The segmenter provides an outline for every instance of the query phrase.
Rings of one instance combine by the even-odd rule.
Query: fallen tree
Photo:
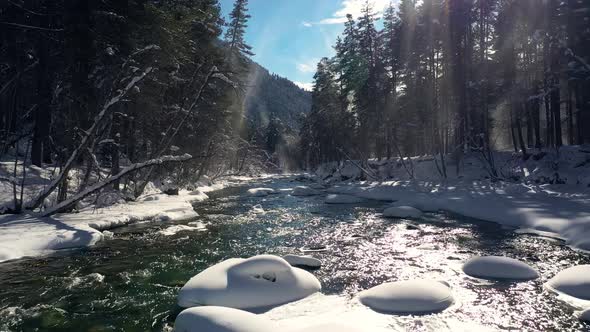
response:
[[[40,216],[47,217],[60,212],[65,212],[71,209],[76,203],[98,191],[99,191],[126,176],[145,168],[160,165],[171,163],[178,163],[187,161],[193,158],[190,154],[186,154],[181,156],[165,156],[147,161],[142,163],[137,163],[123,169],[117,174],[110,177],[99,183],[87,188],[79,193],[64,201],[44,211]]]

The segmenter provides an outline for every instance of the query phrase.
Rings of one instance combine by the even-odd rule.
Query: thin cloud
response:
[[[300,24],[303,26],[308,28],[313,26],[313,23],[307,22],[308,21],[304,21]]]
[[[347,14],[351,14],[355,19],[361,15],[365,0],[343,0],[342,4],[340,9],[334,13],[331,17],[323,19],[315,23],[316,24],[324,25],[339,24],[345,23],[347,20]],[[385,8],[387,8],[391,2],[391,0],[370,0],[371,4],[373,5],[373,9],[377,16],[380,18]]]
[[[302,62],[299,62],[296,64],[297,70],[303,73],[315,73],[319,59],[313,58],[312,59],[308,59]]]
[[[307,83],[295,81],[294,83],[299,87],[304,90],[308,91],[312,91],[313,87],[313,83]]]

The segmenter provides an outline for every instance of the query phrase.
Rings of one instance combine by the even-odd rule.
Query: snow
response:
[[[590,192],[577,186],[559,185],[538,185],[534,184],[479,181],[463,179],[438,183],[418,180],[404,181],[364,182],[334,186],[328,190],[337,196],[346,195],[364,199],[373,199],[406,202],[417,200],[424,201],[424,196],[431,197],[428,210],[445,211],[471,218],[498,223],[504,225],[525,230],[529,233],[537,233],[565,240],[567,245],[577,249],[590,251]]]
[[[590,300],[590,265],[577,265],[560,272],[554,277],[547,282],[544,286],[548,289],[559,294],[564,294],[582,300]]]
[[[223,307],[210,306],[206,307],[202,307],[186,309],[177,316],[174,329],[175,332],[276,332],[277,330],[273,323],[264,317],[240,310]]]
[[[415,208],[408,206],[398,206],[396,207],[391,207],[384,210],[383,215],[384,217],[393,218],[411,218],[416,219],[420,218],[423,214],[421,211]]]
[[[365,201],[363,198],[357,197],[352,195],[332,194],[331,194],[326,197],[325,202],[325,203],[330,204],[350,204],[361,203]]]
[[[410,280],[406,281],[402,281],[386,283],[362,292],[359,295],[360,302],[378,312],[399,313],[431,313],[443,311],[450,306],[454,302],[451,290],[448,286],[440,282],[431,280]]]
[[[320,260],[308,255],[302,256],[290,254],[283,256],[283,260],[284,258],[290,265],[294,266],[298,266],[314,268],[320,268],[322,263]]]
[[[293,190],[291,194],[293,196],[313,196],[321,194],[318,190],[311,188],[307,186],[298,186],[293,189]]]
[[[336,323],[322,323],[324,324],[319,324],[307,326],[303,328],[297,328],[293,330],[289,330],[289,332],[359,332],[364,331],[359,329],[343,325]]]
[[[579,314],[579,316],[578,316],[580,320],[586,322],[590,322],[590,307]]]
[[[202,305],[208,305],[223,306],[241,309],[266,308],[283,304],[304,298],[320,290],[321,286],[316,277],[304,270],[291,267],[288,262],[278,256],[263,255],[245,259],[233,258],[222,262],[208,268],[191,279],[183,286],[178,295],[178,304],[182,307],[190,307]]]
[[[198,216],[191,203],[197,202],[205,198],[204,192],[221,189],[227,183],[221,183],[216,185],[199,187],[200,195],[195,195],[183,189],[178,196],[170,196],[163,194],[148,194],[139,198],[136,202],[128,202],[100,208],[90,206],[82,209],[77,213],[59,214],[46,218],[33,215],[0,215],[0,262],[17,259],[24,257],[46,255],[58,250],[93,246],[102,240],[109,237],[109,233],[103,233],[103,231],[141,221],[178,221],[194,219]],[[34,179],[42,183],[41,179]]]
[[[269,195],[270,194],[275,194],[276,192],[274,189],[270,188],[252,188],[247,191],[250,196],[259,197],[265,197]]]
[[[495,256],[486,256],[484,257],[475,257],[467,261],[463,266],[463,271],[468,275],[479,278],[487,279],[533,280],[539,277],[538,272],[525,263],[512,258]]]
[[[193,225],[195,226],[187,225],[179,225],[171,226],[162,230],[161,230],[157,233],[164,236],[171,236],[175,235],[180,232],[195,231],[202,231],[206,230],[206,226],[201,223],[197,223]]]

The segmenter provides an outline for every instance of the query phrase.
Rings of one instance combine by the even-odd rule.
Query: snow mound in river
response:
[[[365,201],[363,198],[358,197],[350,195],[336,194],[331,194],[326,197],[325,202],[325,203],[330,204],[350,204],[361,203]]]
[[[208,306],[210,307],[202,307],[186,309],[177,316],[174,329],[175,332],[275,332],[276,329],[270,320],[254,314],[240,310],[222,307]]]
[[[487,256],[483,257],[476,257],[469,260],[463,265],[463,271],[468,275],[479,278],[486,279],[500,279],[523,280],[530,280],[538,278],[539,276],[538,272],[525,263],[518,260],[506,257],[492,256]]]
[[[311,274],[304,270],[291,267],[288,262],[278,256],[262,255],[246,259],[239,259],[235,258],[224,261],[205,270],[188,281],[180,291],[178,297],[178,304],[182,307],[190,307],[202,305],[212,305],[243,309],[265,308],[283,304],[304,298],[320,290],[321,286],[319,281]]]
[[[206,226],[203,224],[199,222],[200,223],[191,223],[191,225],[179,225],[171,226],[165,229],[159,230],[158,234],[165,236],[172,236],[180,232],[187,231],[202,231],[206,230]]]
[[[426,212],[438,212],[443,206],[440,201],[435,195],[420,194],[410,195],[399,200],[388,206],[389,207],[411,206],[421,211]]]
[[[275,194],[276,192],[274,189],[270,188],[253,188],[248,190],[248,194],[251,196],[258,197],[265,197],[269,195],[270,194]]]
[[[441,282],[429,280],[411,280],[407,281],[402,281],[386,283],[362,292],[359,295],[360,302],[365,305],[378,312],[399,313],[431,313],[443,311],[451,305],[454,301],[450,288]]]
[[[292,330],[289,330],[289,332],[361,332],[361,330],[343,325],[334,323],[335,324],[329,323],[321,323],[323,324],[318,324]]]
[[[590,265],[581,265],[572,267],[560,272],[546,283],[545,287],[552,291],[568,295],[578,299],[586,300],[590,300]]]
[[[580,315],[578,316],[580,320],[586,322],[590,322],[590,308],[587,309],[580,313]]]
[[[408,206],[398,206],[396,207],[391,207],[384,210],[383,215],[384,217],[393,218],[412,218],[416,219],[421,217],[423,214],[421,211],[415,208]]]
[[[302,256],[290,254],[288,254],[283,257],[290,265],[295,266],[300,266],[313,268],[317,268],[321,267],[321,263],[322,263],[320,260],[308,255]]]
[[[293,190],[291,194],[293,196],[313,196],[318,195],[321,193],[317,190],[306,186],[298,186],[293,189]]]

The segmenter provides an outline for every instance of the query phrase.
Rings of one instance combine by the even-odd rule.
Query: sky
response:
[[[330,57],[334,55],[333,46],[338,35],[342,33],[347,13],[351,13],[355,18],[359,16],[364,0],[249,0],[249,13],[252,17],[246,32],[246,40],[253,48],[255,55],[253,59],[270,71],[293,81],[303,88],[310,89],[317,64],[322,57]],[[234,0],[220,0],[223,12],[226,19],[233,6]],[[371,0],[374,6],[375,11],[381,12],[392,0]]]

